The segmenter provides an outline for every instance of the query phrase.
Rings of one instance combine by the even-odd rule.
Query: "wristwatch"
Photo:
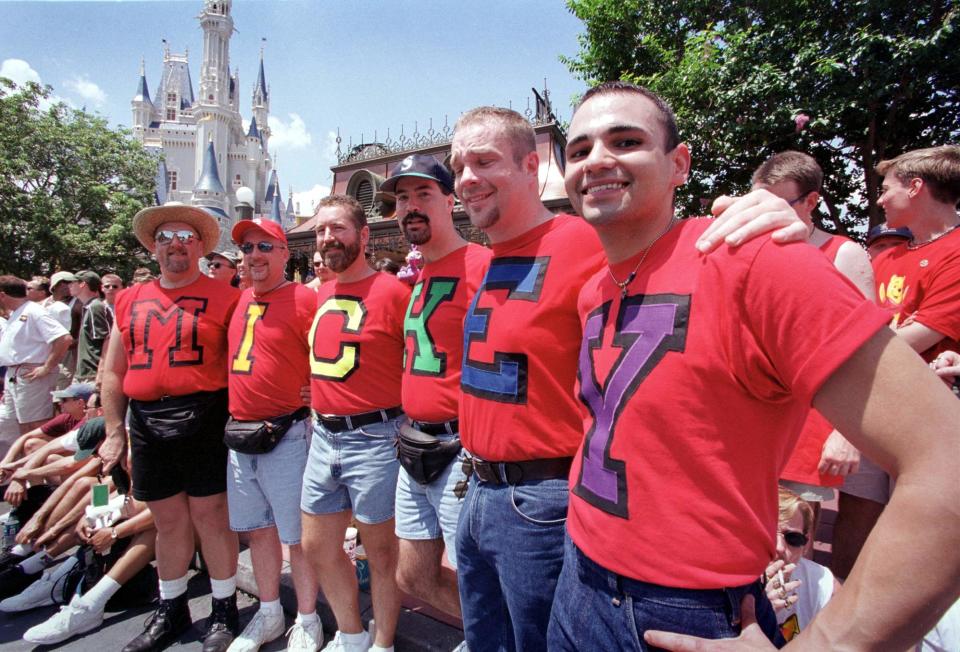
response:
[[[111,539],[114,540],[114,541],[118,539],[117,527],[112,527],[111,530]]]

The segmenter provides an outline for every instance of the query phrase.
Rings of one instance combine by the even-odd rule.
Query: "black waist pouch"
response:
[[[212,412],[226,408],[226,389],[213,392],[199,392],[182,396],[168,397],[155,401],[146,401],[130,400],[130,407],[133,418],[137,420],[142,429],[157,439],[170,440],[193,436],[199,432]]]
[[[415,429],[406,421],[400,425],[398,441],[398,457],[402,466],[414,480],[423,485],[428,484],[440,476],[450,463],[459,453],[462,448],[459,437],[449,440],[442,440],[434,436]]]
[[[261,454],[270,452],[275,448],[285,434],[294,423],[307,417],[310,413],[309,407],[304,406],[295,412],[261,421],[236,421],[232,417],[227,421],[223,440],[225,445],[232,450],[246,454]]]

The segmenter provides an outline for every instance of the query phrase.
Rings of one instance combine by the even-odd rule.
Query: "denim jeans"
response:
[[[466,641],[471,652],[506,650],[538,651],[547,649],[546,633],[556,584],[563,561],[563,544],[568,496],[568,483],[565,478],[528,482],[513,486],[479,482],[474,474],[460,517],[457,534],[458,579]]]
[[[616,575],[588,558],[566,537],[565,555],[549,625],[548,642],[550,651],[597,650],[619,650],[646,651],[650,649],[643,639],[644,631],[651,629],[682,633],[710,639],[735,638],[740,634],[740,603],[745,595],[751,594],[755,597],[758,623],[771,640],[776,643],[780,640],[774,612],[758,581],[739,587],[710,590],[681,589],[652,584]]]

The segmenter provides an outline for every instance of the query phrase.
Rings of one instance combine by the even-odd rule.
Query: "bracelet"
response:
[[[115,541],[118,539],[118,535],[117,528],[112,526],[111,531],[111,539]]]

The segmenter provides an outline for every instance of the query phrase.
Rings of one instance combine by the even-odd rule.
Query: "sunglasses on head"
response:
[[[169,244],[175,236],[183,245],[190,245],[197,236],[193,231],[187,230],[170,230],[164,229],[156,232],[155,239],[158,244],[164,245]]]
[[[276,245],[272,243],[264,241],[260,241],[255,244],[251,242],[247,242],[240,245],[240,249],[244,254],[248,254],[252,253],[255,247],[258,250],[263,253],[268,253],[274,250],[274,248],[283,248],[283,245]]]
[[[806,546],[808,542],[808,536],[801,531],[794,531],[790,530],[781,532],[782,535],[786,544],[792,547],[799,548]]]

